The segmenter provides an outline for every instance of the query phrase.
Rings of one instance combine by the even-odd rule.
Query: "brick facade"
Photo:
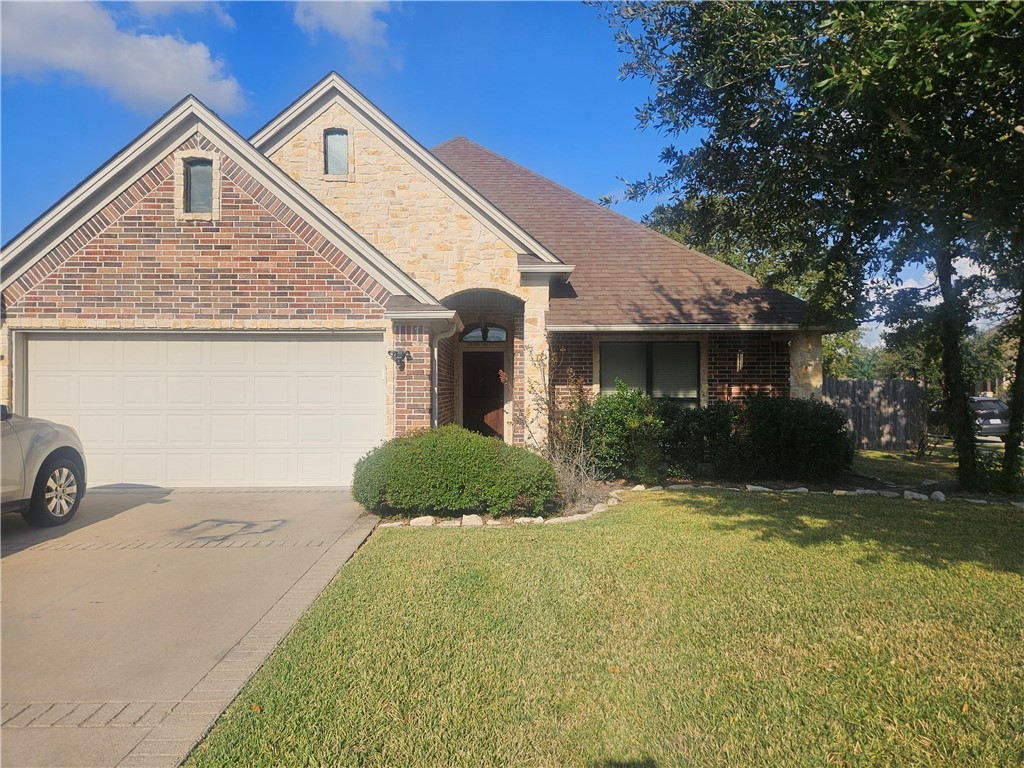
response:
[[[551,384],[557,397],[564,397],[569,394],[574,380],[580,382],[586,387],[593,387],[595,383],[594,358],[594,333],[566,333],[558,332],[550,334],[549,344],[551,363]]]
[[[383,307],[389,292],[227,156],[198,134],[181,145],[47,253],[2,293],[3,324],[0,340],[3,363],[0,400],[13,406],[15,352],[11,333],[20,330],[277,330],[386,329]],[[175,156],[195,150],[219,154],[221,203],[219,220],[182,220],[176,216]]]
[[[440,426],[455,423],[456,374],[455,361],[456,337],[452,336],[438,341],[437,346],[438,365],[437,370],[437,425]]]
[[[741,401],[757,394],[788,398],[790,391],[790,368],[789,335],[764,332],[734,332],[709,334],[707,361],[708,401],[724,400]]]
[[[699,340],[702,347],[701,402],[724,400],[741,401],[756,394],[790,397],[791,379],[790,334],[775,334],[767,332],[722,332],[703,334],[697,339],[692,335],[655,334],[644,337],[633,334],[621,334],[622,340]],[[552,380],[557,394],[564,395],[569,391],[571,374],[596,393],[599,383],[595,362],[599,341],[617,338],[609,334],[577,333],[552,333],[550,340],[552,355]]]
[[[178,321],[187,327],[191,321],[272,320],[376,320],[383,326],[383,304],[389,293],[281,203],[233,161],[222,155],[220,220],[179,220],[175,214],[175,180],[173,156],[169,156],[35,265],[3,293],[6,320],[73,318],[78,321],[161,320]],[[198,136],[183,144],[177,151],[214,148]]]
[[[418,325],[395,325],[393,341],[396,347],[405,349],[409,356],[396,366],[394,392],[394,435],[399,436],[415,430],[431,427],[431,383],[432,353],[429,327]]]

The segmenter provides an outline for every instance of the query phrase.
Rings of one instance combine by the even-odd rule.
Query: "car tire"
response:
[[[84,490],[81,468],[72,460],[64,457],[57,457],[46,461],[38,474],[30,505],[21,515],[30,526],[51,527],[65,524],[73,518],[79,506]]]

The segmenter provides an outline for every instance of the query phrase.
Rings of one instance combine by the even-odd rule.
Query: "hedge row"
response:
[[[574,417],[585,421],[585,431],[598,469],[605,477],[625,477],[649,483],[663,476],[713,476],[734,479],[829,480],[850,468],[854,452],[843,415],[836,408],[816,400],[758,397],[744,403],[718,402],[703,408],[689,408],[672,401],[655,401],[641,392],[620,386],[615,394],[598,397],[590,406],[582,406]]]

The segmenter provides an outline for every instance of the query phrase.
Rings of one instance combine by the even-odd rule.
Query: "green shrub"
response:
[[[598,396],[593,402],[587,415],[586,434],[595,465],[601,475],[607,478],[629,478],[645,483],[655,482],[661,473],[661,422],[656,414],[654,401],[638,389],[628,389],[621,380],[616,382],[615,394]]]
[[[670,475],[680,476],[723,475],[723,469],[732,466],[742,458],[738,454],[739,446],[732,436],[734,428],[739,416],[739,408],[731,403],[723,401],[714,402],[703,408],[688,407],[671,400],[660,400],[657,406],[657,413],[663,424],[662,439],[662,452]]]
[[[539,512],[552,505],[558,493],[557,481],[553,467],[545,460],[525,449],[508,445],[497,439],[485,437],[453,424],[434,430],[425,430],[388,441],[361,458],[356,464],[352,490],[354,498],[367,509],[378,512],[455,514],[470,512],[487,512],[495,516],[520,512]]]
[[[834,407],[817,400],[757,397],[747,402],[741,411],[734,434],[744,461],[735,468],[742,471],[740,476],[770,479],[823,480],[832,478],[849,469],[854,455],[854,447],[846,429],[846,418]]]
[[[683,476],[706,475],[739,479],[827,480],[850,468],[853,456],[853,447],[846,430],[845,417],[833,407],[819,401],[781,398],[758,397],[742,405],[720,401],[698,409],[688,409],[668,400],[658,404],[658,415],[663,424],[662,450],[670,473]]]

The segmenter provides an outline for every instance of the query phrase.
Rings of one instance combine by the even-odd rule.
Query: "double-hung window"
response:
[[[700,395],[700,361],[699,344],[695,342],[603,342],[600,346],[600,377],[601,393],[607,394],[615,391],[617,380],[621,380],[627,387],[641,390],[653,397],[678,400],[688,404],[699,405]]]

